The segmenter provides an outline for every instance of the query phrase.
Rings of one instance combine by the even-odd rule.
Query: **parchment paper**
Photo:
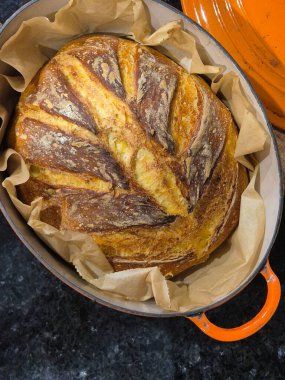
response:
[[[268,135],[256,119],[253,108],[243,93],[238,77],[232,73],[222,75],[222,67],[204,65],[196,48],[195,38],[183,29],[182,20],[175,20],[153,31],[145,4],[140,0],[72,0],[56,13],[52,22],[47,17],[37,17],[24,22],[16,34],[5,43],[0,52],[0,61],[7,63],[1,66],[1,83],[3,91],[11,96],[0,97],[0,118],[2,122],[0,133],[1,140],[12,111],[11,99],[15,100],[11,90],[23,91],[41,66],[47,61],[68,41],[82,34],[98,32],[114,33],[132,38],[141,43],[154,46],[165,53],[191,73],[207,74],[213,77],[212,88],[217,94],[221,94],[231,111],[240,131],[235,153],[236,159],[252,171],[251,181],[242,196],[239,226],[233,234],[211,257],[206,263],[190,270],[187,274],[174,281],[167,280],[156,267],[115,272],[99,248],[90,236],[78,232],[60,231],[40,220],[41,198],[34,200],[31,205],[25,205],[17,198],[16,186],[28,180],[29,172],[21,156],[11,149],[5,150],[0,159],[0,171],[8,170],[10,174],[3,183],[13,203],[38,236],[64,259],[74,265],[80,276],[96,287],[115,296],[127,299],[144,301],[154,297],[155,302],[162,308],[175,311],[184,311],[209,304],[226,295],[239,286],[252,270],[257,260],[265,229],[265,214],[263,200],[254,187],[258,176],[258,165],[254,169],[255,160],[248,159],[250,154],[263,150]],[[18,76],[10,75],[14,68]]]

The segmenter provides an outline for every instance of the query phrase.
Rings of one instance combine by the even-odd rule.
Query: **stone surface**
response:
[[[258,379],[285,379],[285,335],[284,314],[285,302],[283,297],[277,311],[271,321],[258,333],[244,341],[229,343],[216,342],[203,335],[197,328],[184,318],[152,319],[131,316],[108,309],[90,301],[67,287],[46,270],[28,251],[18,239],[1,214],[0,219],[0,365],[0,380],[62,380],[85,379],[107,380],[126,379],[167,380]],[[208,313],[209,319],[223,327],[233,327],[245,322],[255,315],[260,309],[266,297],[266,286],[260,275],[240,294],[224,305]],[[271,265],[280,279],[284,294],[285,266],[284,254],[285,238],[285,222],[283,218],[278,236],[270,257]],[[2,0],[0,6],[0,21],[4,21],[23,1]],[[284,136],[277,134],[281,149],[285,146]],[[170,2],[179,5],[178,1]]]

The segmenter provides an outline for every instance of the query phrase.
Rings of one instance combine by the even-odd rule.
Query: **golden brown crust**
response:
[[[127,189],[128,183],[120,167],[110,154],[99,144],[91,143],[83,139],[77,138],[72,135],[55,130],[48,125],[33,119],[25,118],[21,126],[21,130],[22,136],[27,136],[27,138],[20,148],[23,157],[27,163],[31,162],[35,165],[43,167],[55,168],[63,171],[72,172],[94,176],[110,182],[114,185]]]
[[[145,128],[149,136],[153,136],[170,154],[175,154],[175,147],[173,139],[169,131],[169,118],[170,108],[177,85],[178,74],[175,66],[165,62],[158,57],[143,49],[138,49],[137,54],[137,58],[138,64],[136,70],[136,100],[133,105],[136,115]]]
[[[213,250],[226,239],[238,222],[240,197],[247,183],[246,171],[233,159],[237,134],[230,113],[199,77],[188,74],[171,60],[152,49],[130,41],[110,36],[90,35],[68,43],[38,74],[22,95],[17,109],[16,118],[10,134],[10,144],[21,154],[30,166],[31,180],[19,187],[19,198],[28,203],[39,196],[43,196],[42,219],[58,228],[76,230],[91,233],[116,270],[158,265],[164,274],[173,276],[206,259]]]

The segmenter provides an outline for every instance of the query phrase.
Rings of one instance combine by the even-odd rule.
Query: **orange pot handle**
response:
[[[281,294],[281,289],[279,280],[271,268],[268,261],[267,262],[261,273],[266,280],[268,289],[266,302],[260,312],[250,321],[236,328],[222,328],[215,325],[210,322],[204,313],[193,317],[186,317],[196,324],[204,333],[212,338],[220,341],[229,342],[245,339],[260,330],[271,318],[274,314],[278,306]]]

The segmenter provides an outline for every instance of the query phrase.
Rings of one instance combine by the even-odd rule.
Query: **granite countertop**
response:
[[[232,343],[223,343],[212,340],[204,335],[192,324],[184,318],[152,319],[126,315],[101,306],[86,299],[62,283],[50,273],[29,253],[10,228],[4,218],[0,215],[0,237],[1,241],[0,260],[0,380],[28,380],[119,379],[175,380],[202,379],[285,379],[285,334],[284,313],[285,303],[283,295],[278,309],[271,321],[259,332],[246,340]],[[222,307],[208,313],[209,318],[214,322],[224,327],[232,327],[244,323],[259,311],[265,299],[266,287],[262,277],[258,276],[244,291]],[[283,293],[285,289],[285,262],[283,253],[285,244],[285,217],[283,217],[280,231],[270,257],[272,267],[281,280]],[[2,22],[20,6],[24,4],[26,0],[2,0],[0,6],[0,21]],[[284,151],[285,141],[284,134],[276,132],[280,148]],[[167,1],[178,7],[180,1]]]

